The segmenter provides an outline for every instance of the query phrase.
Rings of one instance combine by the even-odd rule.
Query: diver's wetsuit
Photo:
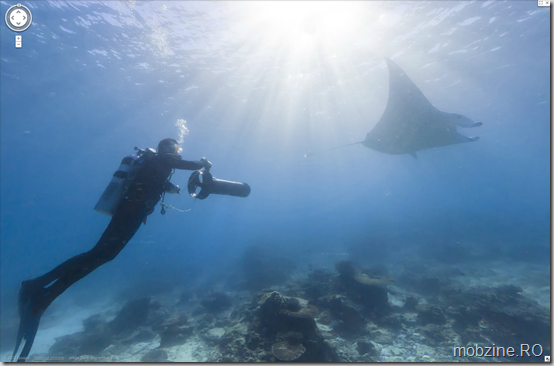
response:
[[[166,188],[170,184],[168,179],[173,169],[192,170],[198,170],[204,167],[205,163],[201,161],[186,161],[176,154],[160,154],[148,158],[138,172],[126,196],[117,208],[108,226],[95,246],[89,251],[75,256],[44,275],[22,283],[19,298],[19,307],[21,320],[27,314],[38,319],[50,304],[70,286],[90,273],[100,266],[114,259],[134,235],[148,215],[152,213]]]

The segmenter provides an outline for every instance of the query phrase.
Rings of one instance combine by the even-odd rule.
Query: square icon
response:
[[[22,48],[22,42],[16,42],[15,44],[15,48]]]
[[[550,356],[545,356],[545,362],[550,362]]]
[[[17,42],[21,42],[22,40],[22,36],[20,35],[16,35],[15,37],[15,41]]]

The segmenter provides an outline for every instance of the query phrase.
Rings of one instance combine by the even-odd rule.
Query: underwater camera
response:
[[[240,197],[246,197],[250,194],[251,190],[250,186],[245,183],[222,180],[214,178],[208,170],[196,171],[191,174],[188,181],[188,192],[192,197],[203,200],[211,194],[226,195]],[[200,188],[200,192],[196,194],[197,188]]]

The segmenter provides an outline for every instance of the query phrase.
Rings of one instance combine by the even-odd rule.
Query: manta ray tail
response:
[[[361,142],[350,143],[350,144],[343,145],[336,147],[321,151],[322,152],[330,151],[332,150],[341,148],[354,145],[363,143],[363,141],[359,141]],[[313,153],[309,153],[304,155],[305,158],[321,152],[315,152]]]

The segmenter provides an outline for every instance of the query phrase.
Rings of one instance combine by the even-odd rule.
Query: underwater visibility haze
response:
[[[2,24],[0,35],[0,213],[0,358],[10,362],[19,330],[29,347],[27,361],[368,362],[543,361],[550,353],[550,78],[550,9],[531,1],[352,1],[267,2],[123,1],[23,1],[32,14],[32,25],[18,34]],[[176,139],[183,160],[165,167],[181,194],[167,194],[146,219],[126,205],[124,219],[132,227],[119,252],[94,270],[76,265],[70,271],[86,274],[35,313],[21,301],[20,283],[44,275],[63,262],[96,246],[111,220],[94,209],[123,158],[145,148],[140,159],[161,159],[160,140]],[[209,196],[190,197],[187,186],[191,172],[198,185],[216,179]],[[17,2],[0,1],[2,15]],[[149,178],[144,164],[135,179]],[[14,36],[22,36],[22,48],[14,48]],[[46,280],[51,293],[56,281]],[[178,148],[170,140],[170,155]]]

